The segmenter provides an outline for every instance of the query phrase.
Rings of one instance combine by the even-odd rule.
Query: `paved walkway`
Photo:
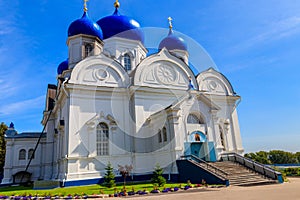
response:
[[[194,191],[193,190],[185,192],[166,194],[157,195],[151,196],[146,196],[128,197],[123,199],[130,200],[130,199],[135,200],[141,200],[139,199],[148,200],[172,200],[176,199],[189,200],[198,200],[196,199],[203,200],[300,200],[300,178],[289,178],[290,182],[282,184],[265,185],[261,186],[242,187],[232,186],[225,188],[211,188],[202,190]]]

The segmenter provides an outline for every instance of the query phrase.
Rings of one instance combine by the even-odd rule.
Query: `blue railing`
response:
[[[234,153],[223,153],[221,157],[223,161],[231,161],[236,162],[252,170],[265,176],[274,180],[279,180],[277,181],[281,183],[283,182],[282,175],[280,172],[278,172],[271,168],[258,162],[252,160],[248,158],[246,158],[238,154]]]
[[[200,158],[193,155],[183,155],[185,156],[181,156],[181,159],[194,161],[199,164],[203,164],[201,165],[197,165],[208,171],[211,173],[215,174],[216,175],[225,180],[227,180],[228,173],[227,173],[224,171],[210,164],[202,159],[200,159]]]

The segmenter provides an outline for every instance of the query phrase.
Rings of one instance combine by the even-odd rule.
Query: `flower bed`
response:
[[[125,196],[144,195],[150,194],[154,195],[159,193],[163,193],[165,194],[180,191],[184,191],[189,190],[193,188],[201,188],[208,187],[207,184],[192,184],[189,182],[186,184],[180,184],[176,186],[173,184],[167,184],[165,188],[154,186],[153,189],[148,191],[149,185],[143,184],[145,185],[133,185],[130,191],[126,191],[126,188],[117,187],[110,189],[110,191],[105,190],[105,188],[99,190],[99,194],[88,195],[84,193],[80,195],[70,192],[69,194],[63,191],[61,191],[56,194],[52,191],[48,191],[43,194],[39,194],[31,195],[28,191],[27,196],[25,192],[21,195],[15,193],[11,195],[0,195],[0,199],[21,200],[30,200],[65,199],[81,199],[96,198],[121,197]],[[213,185],[209,188],[214,188],[225,187],[219,185]],[[135,187],[140,189],[139,190],[135,190],[134,186]]]

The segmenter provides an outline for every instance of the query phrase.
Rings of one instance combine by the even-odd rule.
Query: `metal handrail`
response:
[[[209,171],[214,173],[224,179],[227,179],[228,173],[210,164],[204,160],[199,158],[200,157],[197,157],[193,155],[185,155],[180,157],[182,158],[180,159],[192,160],[198,163],[199,164],[201,163],[205,165],[205,169],[207,169]]]
[[[225,153],[223,154],[222,155],[222,159],[225,158],[227,158],[230,162],[230,159],[228,158],[232,157],[234,158],[234,162],[236,162],[242,165],[255,171],[256,172],[273,179],[278,179],[278,176],[282,174],[281,173],[267,166],[253,160],[249,158],[246,158],[236,153]],[[263,172],[259,171],[258,168],[260,168],[264,171]],[[248,164],[252,165],[253,166],[246,165]]]

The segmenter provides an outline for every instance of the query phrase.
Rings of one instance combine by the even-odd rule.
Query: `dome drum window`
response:
[[[132,68],[131,58],[129,54],[125,54],[123,59],[124,63],[124,66],[126,71],[130,71]]]
[[[93,52],[94,48],[92,44],[88,43],[84,45],[84,56],[87,57],[94,55],[93,54]]]

